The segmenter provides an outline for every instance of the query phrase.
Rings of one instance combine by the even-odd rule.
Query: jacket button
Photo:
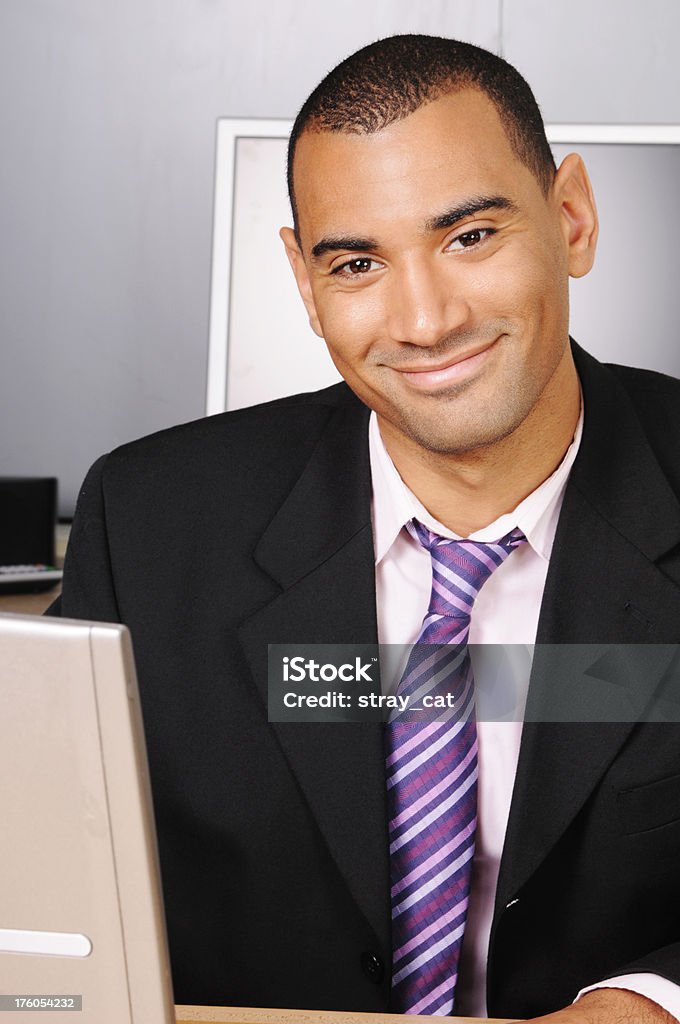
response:
[[[375,984],[380,984],[383,979],[385,970],[383,961],[376,955],[370,952],[362,952],[360,959],[362,969],[366,977]]]

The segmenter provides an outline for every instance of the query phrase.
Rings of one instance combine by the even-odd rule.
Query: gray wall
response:
[[[215,118],[219,116],[291,117],[324,71],[361,44],[394,31],[421,31],[457,35],[505,53],[530,79],[547,120],[680,121],[680,65],[673,52],[680,28],[680,4],[659,0],[475,0],[344,0],[339,4],[299,0],[0,0],[0,474],[47,474],[60,476],[63,515],[71,513],[80,479],[99,452],[161,426],[202,415],[206,371]]]

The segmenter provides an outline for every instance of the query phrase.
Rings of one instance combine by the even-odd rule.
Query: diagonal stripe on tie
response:
[[[406,528],[430,552],[433,576],[430,604],[396,693],[409,697],[410,706],[419,707],[424,696],[454,695],[453,704],[434,721],[428,721],[421,710],[393,716],[386,726],[386,777],[389,818],[393,947],[392,987],[394,1008],[403,1013],[449,1015],[453,1010],[459,959],[468,907],[477,813],[478,754],[472,670],[468,647],[470,616],[476,598],[485,581],[526,538],[516,529],[495,544],[444,539],[414,520]]]

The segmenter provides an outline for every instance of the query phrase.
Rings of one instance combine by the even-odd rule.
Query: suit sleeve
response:
[[[603,979],[599,984],[604,984],[623,975],[634,974],[655,974],[680,987],[680,942],[676,942],[647,954],[634,962],[626,965],[621,969]]]
[[[48,610],[49,615],[108,622],[120,622],[120,615],[116,597],[114,577],[108,542],[104,490],[105,469],[108,456],[102,456],[91,468],[80,491],[65,560],[62,595]]]

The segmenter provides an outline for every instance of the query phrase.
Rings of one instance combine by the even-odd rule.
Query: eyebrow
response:
[[[491,210],[505,210],[512,213],[518,212],[518,205],[504,195],[472,197],[429,219],[425,223],[425,231],[435,231],[451,227],[465,218]],[[331,235],[323,238],[314,245],[311,250],[312,262],[318,262],[325,254],[341,251],[354,252],[374,251],[380,247],[376,239],[366,237]]]
[[[517,213],[519,208],[516,203],[503,195],[483,196],[474,197],[452,207],[448,210],[441,214],[429,219],[426,223],[426,230],[433,231],[444,229],[452,226],[467,217],[491,210],[503,210],[513,213]]]
[[[324,255],[330,252],[341,251],[358,251],[373,250],[379,247],[376,239],[354,237],[328,236],[322,239],[312,247],[311,254],[313,261],[317,261]]]

